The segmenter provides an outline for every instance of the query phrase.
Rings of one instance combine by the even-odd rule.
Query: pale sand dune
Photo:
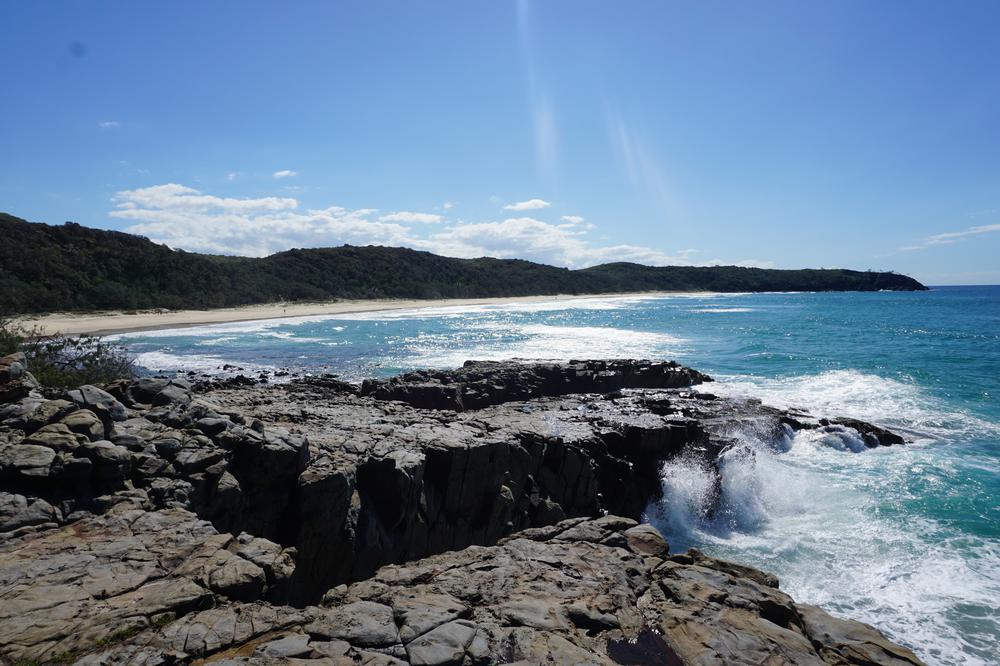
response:
[[[444,299],[422,300],[413,299],[349,300],[313,303],[278,303],[206,310],[146,310],[129,313],[118,311],[97,312],[81,314],[61,313],[25,316],[22,321],[28,326],[37,326],[42,334],[60,333],[70,335],[88,334],[101,335],[134,331],[176,328],[201,325],[304,316],[326,315],[433,307],[456,307],[489,304],[559,301],[574,299],[628,297],[653,297],[677,295],[692,296],[707,295],[711,292],[645,292],[639,293],[584,295],[557,295],[464,299]]]

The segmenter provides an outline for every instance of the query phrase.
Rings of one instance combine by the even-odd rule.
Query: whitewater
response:
[[[713,505],[710,474],[691,459],[673,460],[662,469],[663,499],[648,507],[647,519],[663,531],[675,552],[691,547],[774,572],[794,599],[875,625],[932,664],[995,664],[1000,628],[1000,287],[955,287],[908,293],[783,293],[575,299],[560,301],[401,310],[223,324],[117,335],[148,372],[256,373],[279,370],[302,374],[331,373],[352,381],[424,367],[455,367],[469,359],[556,359],[630,357],[675,359],[712,375],[718,381],[704,388],[714,393],[757,397],[767,404],[866,420],[894,429],[911,441],[905,446],[869,450],[849,431],[786,433],[774,440],[749,431],[730,433],[739,442],[722,461],[722,498]]]

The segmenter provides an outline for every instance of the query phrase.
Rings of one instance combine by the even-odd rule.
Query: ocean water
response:
[[[719,381],[709,389],[719,394],[756,396],[773,405],[803,407],[817,414],[853,416],[894,428],[914,441],[907,446],[867,450],[846,432],[840,437],[803,433],[775,442],[757,441],[752,433],[732,433],[743,442],[724,460],[722,508],[710,513],[708,473],[689,460],[674,461],[663,468],[664,500],[649,507],[647,517],[666,534],[674,552],[691,546],[777,573],[783,589],[799,600],[875,625],[932,664],[997,664],[1000,644],[1000,287],[952,287],[917,293],[787,293],[581,299],[541,303],[428,309],[219,325],[118,336],[150,371],[198,370],[215,373],[226,362],[250,371],[281,368],[310,373],[333,372],[349,379],[388,375],[412,368],[457,366],[467,359],[643,357],[676,359],[713,375]]]

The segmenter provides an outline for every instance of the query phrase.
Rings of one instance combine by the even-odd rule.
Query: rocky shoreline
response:
[[[818,429],[876,446],[904,444],[899,435],[860,421],[815,416],[712,395],[710,377],[671,362],[581,361],[563,364],[473,363],[451,372],[419,372],[356,386],[330,378],[304,379],[274,386],[240,379],[195,384],[178,378],[147,378],[57,393],[38,386],[17,355],[0,359],[0,661],[14,663],[163,664],[192,662],[382,664],[590,663],[601,664],[920,664],[919,659],[872,628],[798,603],[780,591],[775,576],[692,552],[673,555],[655,528],[639,523],[647,506],[660,496],[659,466],[677,455],[693,456],[710,469],[740,445],[733,433],[752,431],[763,441],[779,442],[799,429]]]

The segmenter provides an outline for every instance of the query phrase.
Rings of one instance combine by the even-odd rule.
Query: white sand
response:
[[[22,321],[28,327],[38,327],[40,334],[47,335],[56,334],[77,335],[82,334],[101,335],[131,331],[166,329],[202,325],[292,317],[340,314],[417,308],[553,301],[592,298],[634,297],[639,296],[652,297],[678,295],[680,292],[646,292],[640,293],[585,295],[558,295],[465,299],[408,300],[398,299],[374,300],[349,300],[314,303],[281,303],[206,310],[163,310],[127,312],[119,311],[96,312],[83,314],[63,313],[23,316]],[[694,292],[682,292],[686,296],[701,295]]]

